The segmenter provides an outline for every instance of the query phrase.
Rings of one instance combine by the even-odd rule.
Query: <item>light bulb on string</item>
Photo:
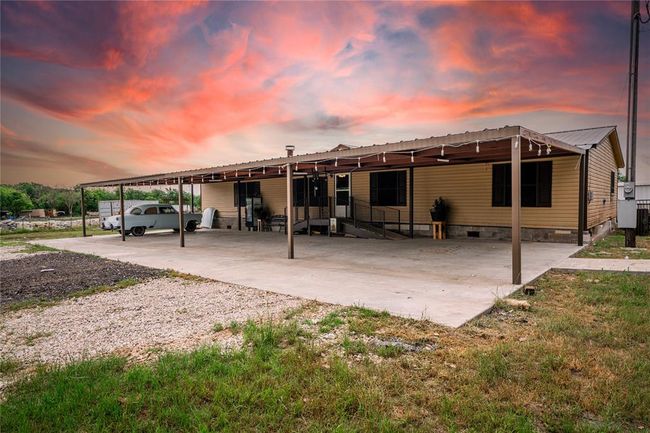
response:
[[[383,152],[382,159],[383,163],[386,163],[386,154],[387,153]]]
[[[550,155],[551,151],[551,146],[549,145],[547,145],[546,154],[549,155]]]
[[[532,142],[530,140],[529,142],[529,152],[532,152],[533,148]]]
[[[541,156],[541,147],[542,146],[538,145],[538,156]]]
[[[410,160],[411,163],[414,163],[414,153],[415,152],[411,151],[411,155]]]
[[[443,158],[445,154],[444,151],[444,145],[442,145],[441,152],[440,156],[443,156]]]
[[[266,174],[266,169],[264,165],[263,168],[263,174]]]
[[[477,140],[476,143],[476,153],[479,153],[480,151],[479,144],[479,140]]]
[[[338,167],[338,158],[339,157],[335,158],[335,167]]]
[[[358,161],[358,168],[362,167],[361,166],[361,161],[360,163],[361,158],[359,156]]]

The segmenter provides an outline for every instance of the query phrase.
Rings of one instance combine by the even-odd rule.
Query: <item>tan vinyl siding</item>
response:
[[[462,225],[510,227],[512,210],[508,207],[492,207],[492,163],[481,163],[452,166],[420,167],[414,169],[414,223],[419,224],[430,224],[429,210],[435,198],[441,196],[447,200],[451,206],[450,223]],[[522,208],[522,226],[532,228],[576,229],[578,214],[578,157],[543,158],[538,160],[553,160],[552,197],[552,208]],[[283,214],[286,201],[286,178],[281,178],[261,180],[261,190],[263,203],[270,208],[273,214]],[[215,207],[221,211],[236,213],[233,203],[233,190],[232,183],[204,185],[203,199],[206,207]],[[369,202],[370,188],[369,181],[371,172],[353,172],[351,180],[351,194],[356,199]],[[408,203],[409,197],[407,192],[407,206],[400,206],[402,222],[408,221]],[[330,197],[334,195],[334,183],[331,176],[328,180],[328,193]],[[407,191],[410,180],[407,171]],[[299,209],[298,219],[303,214]]]
[[[492,207],[492,163],[483,163],[452,166],[420,167],[414,169],[414,224],[429,224],[431,220],[429,210],[435,198],[442,196],[451,205],[450,224],[484,226],[511,226],[511,207]],[[578,214],[578,157],[544,158],[538,161],[553,160],[552,199],[552,208],[522,208],[522,226],[532,228],[576,229]],[[370,189],[369,182],[370,172],[352,172],[352,194],[355,198],[368,202]],[[409,198],[407,193],[407,205],[400,207],[402,221],[408,221],[408,206]],[[407,173],[407,192],[410,180]]]
[[[263,205],[268,207],[270,210],[272,215],[280,214],[284,214],[286,203],[286,177],[281,178],[265,179],[260,181],[260,186]]]
[[[447,200],[451,208],[449,224],[485,226],[511,226],[511,207],[492,207],[492,163],[484,163],[455,166],[426,167],[415,169],[414,195],[415,223],[430,223],[429,209],[435,198],[440,196]],[[539,161],[552,159],[553,163],[552,194],[552,208],[536,208],[524,207],[521,211],[523,227],[540,228],[577,229],[578,212],[578,157],[570,157],[539,159]]]
[[[203,209],[210,207],[216,208],[219,212],[221,216],[228,217],[237,216],[237,210],[234,204],[234,200],[233,183],[229,182],[223,183],[214,183],[204,184],[202,187],[202,205]]]
[[[588,202],[587,209],[587,228],[593,227],[601,223],[616,217],[617,205],[616,201],[617,199],[616,190],[617,186],[617,169],[611,142],[607,136],[601,143],[589,150],[588,155],[588,190],[592,195],[592,199]],[[614,194],[610,194],[610,176],[613,171],[615,174],[615,185]]]

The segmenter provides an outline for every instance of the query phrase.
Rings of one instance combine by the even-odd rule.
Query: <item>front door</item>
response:
[[[341,218],[347,218],[351,216],[350,205],[350,176],[349,172],[344,174],[335,174],[335,216]]]

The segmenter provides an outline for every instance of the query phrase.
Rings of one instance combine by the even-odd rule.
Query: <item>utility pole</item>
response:
[[[631,7],[630,57],[629,66],[628,93],[628,122],[626,158],[626,191],[631,188],[632,194],[626,195],[626,199],[634,200],[634,187],[636,167],[637,116],[638,82],[639,37],[641,20],[640,11],[640,0],[631,0]],[[636,247],[636,228],[628,228],[625,228],[625,247]]]

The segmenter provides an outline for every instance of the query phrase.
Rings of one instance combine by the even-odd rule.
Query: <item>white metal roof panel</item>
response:
[[[612,126],[606,126],[604,127],[600,127],[557,132],[545,133],[546,135],[571,145],[583,148],[589,148],[599,143],[616,128]]]

